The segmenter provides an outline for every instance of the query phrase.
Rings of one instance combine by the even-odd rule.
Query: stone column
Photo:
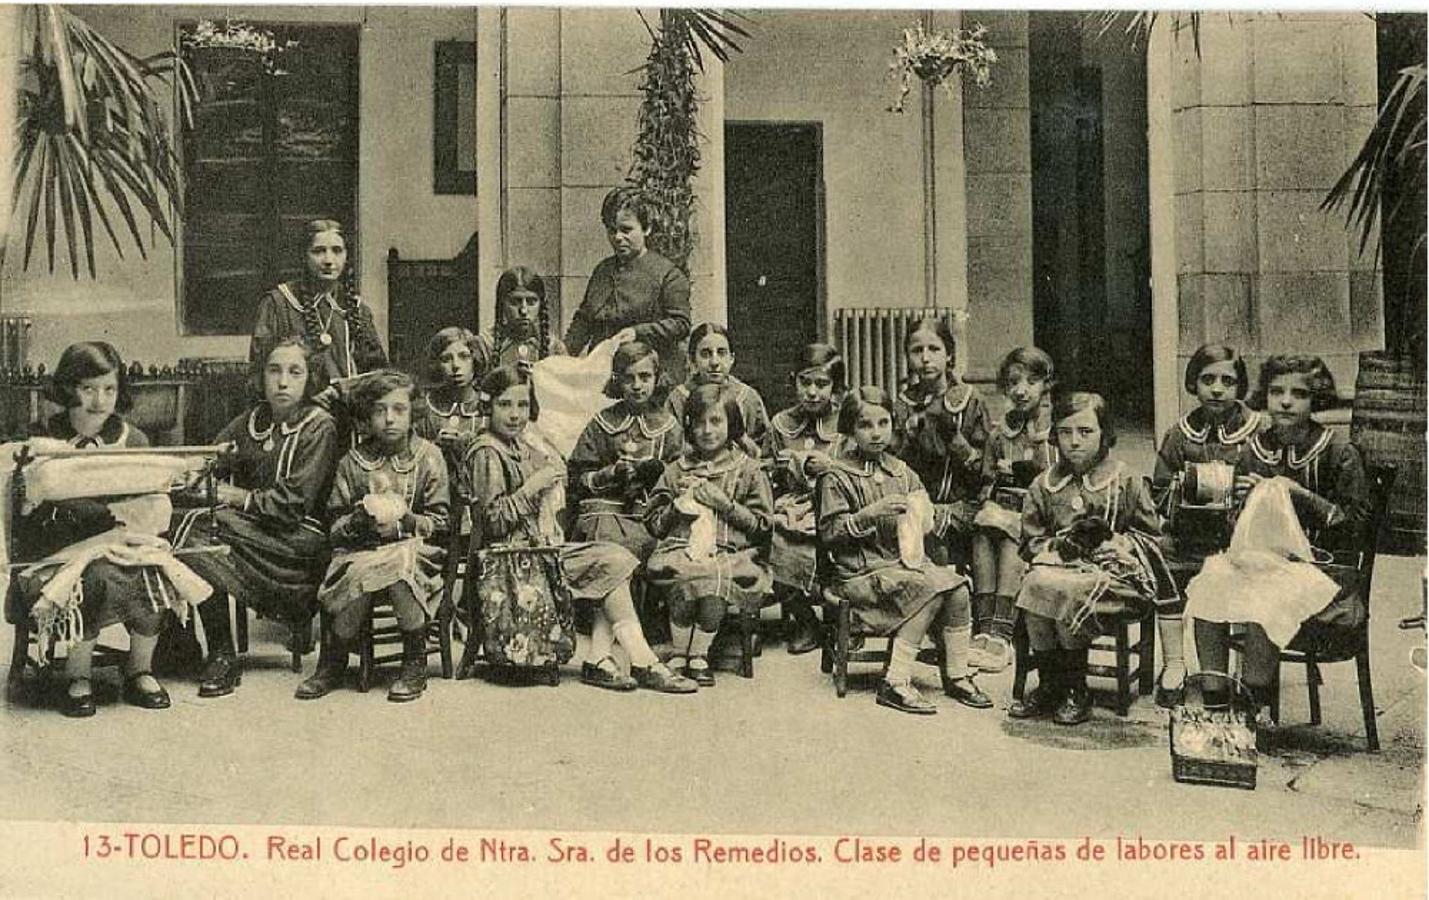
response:
[[[1032,343],[1032,220],[1028,24],[1028,12],[969,12],[961,16],[965,28],[981,23],[989,29],[987,38],[998,54],[990,86],[981,89],[967,80],[963,87],[963,143],[965,158],[967,291],[970,370],[975,377],[993,375],[1001,353],[1014,346]]]
[[[1178,371],[1198,344],[1215,341],[1234,345],[1254,361],[1279,352],[1315,353],[1327,359],[1344,393],[1353,387],[1359,351],[1383,346],[1381,287],[1372,247],[1362,256],[1342,217],[1318,209],[1327,191],[1352,160],[1373,122],[1377,93],[1374,23],[1361,13],[1299,13],[1233,14],[1203,13],[1199,57],[1188,32],[1172,43],[1175,70],[1170,78],[1175,206],[1175,249],[1178,277]],[[1193,401],[1181,393],[1182,408]]]
[[[610,253],[599,217],[601,201],[611,188],[623,182],[629,169],[641,98],[636,70],[648,55],[650,36],[633,9],[512,7],[504,11],[501,144],[503,167],[500,181],[503,265],[528,265],[544,275],[549,295],[559,303],[562,331],[579,304],[593,266]],[[717,61],[706,60],[707,71],[701,82],[702,167],[695,184],[698,200],[694,225],[697,243],[691,260],[695,316],[724,321],[723,72]]]

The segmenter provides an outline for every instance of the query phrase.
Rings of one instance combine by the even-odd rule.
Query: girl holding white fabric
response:
[[[69,685],[60,711],[71,717],[89,717],[97,712],[91,683],[92,656],[101,628],[121,622],[130,633],[130,650],[124,690],[125,702],[150,710],[169,707],[169,695],[151,674],[152,659],[172,586],[154,566],[124,563],[125,553],[136,555],[138,545],[126,543],[120,552],[91,560],[84,569],[80,585],[82,599],[69,620],[79,631],[65,634],[70,640],[64,668]],[[149,446],[145,433],[127,423],[120,414],[130,408],[131,396],[123,361],[111,344],[96,341],[72,344],[63,352],[45,395],[64,409],[30,429],[32,437],[59,439],[75,449]],[[42,503],[21,522],[16,535],[20,558],[39,559],[61,552],[115,529],[118,523],[108,502],[116,497],[93,497]],[[64,567],[52,565],[21,572],[11,598],[23,607],[15,613],[28,616],[46,586]],[[58,619],[52,627],[64,627]]]
[[[1314,421],[1311,413],[1330,407],[1337,397],[1333,378],[1323,360],[1315,356],[1279,355],[1268,358],[1260,370],[1258,390],[1253,400],[1269,420],[1269,429],[1252,437],[1236,471],[1235,492],[1241,502],[1267,480],[1282,479],[1296,518],[1312,545],[1323,549],[1360,550],[1370,514],[1364,467],[1358,449],[1345,438]],[[1202,598],[1196,582],[1211,574],[1211,561],[1188,587],[1187,615],[1193,619],[1198,659],[1204,671],[1226,672],[1229,622],[1246,622],[1242,678],[1261,706],[1261,725],[1266,724],[1271,689],[1280,649],[1267,632],[1273,626],[1258,601],[1274,597],[1247,584],[1235,603],[1229,591],[1215,591]],[[1329,591],[1328,604],[1304,620],[1297,635],[1275,627],[1277,638],[1293,647],[1302,638],[1319,646],[1359,640],[1359,626],[1367,615],[1364,598],[1355,593]],[[1219,680],[1212,678],[1210,688],[1220,689]],[[1357,648],[1343,647],[1351,655]]]
[[[876,696],[877,704],[910,713],[928,715],[938,710],[912,683],[912,667],[925,635],[939,619],[944,653],[943,692],[965,706],[988,708],[993,702],[977,687],[968,660],[971,630],[968,580],[951,566],[936,565],[924,558],[921,546],[908,547],[909,539],[900,540],[900,524],[907,531],[906,515],[917,508],[924,513],[913,520],[924,533],[932,529],[932,511],[922,481],[910,466],[888,451],[893,438],[892,401],[879,387],[862,387],[850,392],[840,405],[839,432],[853,439],[853,455],[831,460],[830,470],[817,479],[816,511],[821,552],[828,556],[830,588],[847,603],[865,632],[892,637],[889,664]]]
[[[729,606],[736,603],[755,610],[772,588],[772,579],[760,556],[767,545],[771,531],[772,487],[759,463],[739,448],[745,427],[738,399],[719,384],[697,386],[683,407],[683,429],[688,449],[666,468],[655,486],[647,519],[653,533],[661,538],[646,567],[649,582],[666,592],[674,651],[669,664],[703,687],[715,684],[707,655]]]

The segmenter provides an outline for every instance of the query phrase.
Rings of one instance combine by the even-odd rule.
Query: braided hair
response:
[[[498,338],[510,337],[508,330],[507,299],[518,290],[533,293],[538,299],[540,304],[537,327],[537,359],[544,359],[549,355],[551,340],[550,312],[544,281],[538,273],[524,266],[517,266],[503,272],[498,280],[496,288],[496,334]]]
[[[381,343],[370,315],[361,314],[362,302],[356,288],[356,256],[350,234],[339,221],[330,219],[317,219],[307,222],[305,229],[309,246],[316,235],[333,231],[342,238],[348,261],[339,277],[335,300],[345,317],[355,356],[359,346],[369,353],[374,350],[381,355]],[[307,339],[312,346],[319,346],[323,329],[315,304],[305,302],[301,311]]]

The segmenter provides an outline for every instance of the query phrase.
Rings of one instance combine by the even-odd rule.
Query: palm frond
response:
[[[707,51],[722,63],[727,63],[733,53],[743,52],[737,38],[747,39],[752,35],[739,23],[753,21],[746,14],[709,8],[673,8],[661,10],[661,25],[667,34],[678,34],[688,56],[700,71],[704,70],[703,52]]]
[[[1331,188],[1321,205],[1321,210],[1332,211],[1344,208],[1347,223],[1359,232],[1361,254],[1376,232],[1379,220],[1390,221],[1399,215],[1407,198],[1422,196],[1426,161],[1425,66],[1421,64],[1403,69],[1381,107],[1378,117],[1355,160]],[[1397,198],[1387,211],[1382,208],[1390,196]],[[1413,179],[1418,179],[1418,191],[1413,189]],[[1403,184],[1407,189],[1394,189]]]
[[[171,102],[176,98],[178,127],[190,126],[196,90],[193,76],[177,52],[166,51],[142,58],[127,52],[61,5],[28,7],[24,21],[29,32],[23,45],[30,49],[25,59],[14,197],[17,206],[22,195],[29,201],[23,265],[27,268],[39,227],[44,229],[47,263],[53,273],[58,232],[63,229],[73,277],[78,278],[81,252],[90,276],[96,277],[94,220],[97,216],[121,259],[124,244],[111,219],[109,202],[121,213],[134,246],[147,258],[145,239],[135,215],[135,204],[148,216],[150,227],[173,243],[176,223],[182,214],[182,179],[169,112]]]
[[[1083,14],[1083,29],[1094,32],[1098,40],[1117,30],[1130,37],[1131,47],[1136,48],[1147,44],[1157,23],[1162,20],[1162,14],[1157,11],[1102,11]],[[1202,12],[1188,12],[1166,13],[1171,22],[1173,38],[1179,40],[1182,31],[1190,31],[1196,55],[1200,55],[1200,32]]]

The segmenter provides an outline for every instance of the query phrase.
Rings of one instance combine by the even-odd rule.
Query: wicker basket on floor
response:
[[[1203,698],[1205,677],[1222,673],[1198,673],[1187,677],[1184,702],[1171,710],[1168,727],[1173,779],[1178,782],[1215,785],[1255,790],[1257,771],[1255,705],[1250,691],[1234,676],[1222,675],[1232,686],[1231,703],[1224,709],[1206,709]]]

